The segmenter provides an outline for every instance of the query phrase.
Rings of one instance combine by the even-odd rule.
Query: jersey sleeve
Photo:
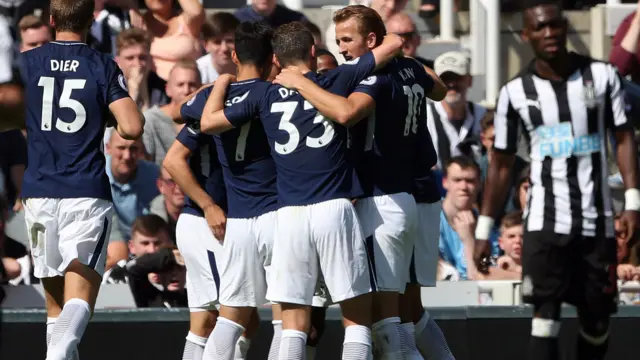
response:
[[[255,91],[253,90],[240,97],[244,99],[234,103],[230,106],[226,106],[224,110],[224,114],[227,120],[236,128],[240,127],[253,119],[260,114],[261,98],[260,91]]]
[[[627,130],[632,129],[632,126],[626,115],[627,106],[625,100],[625,93],[623,87],[623,81],[617,71],[611,65],[607,65],[607,75],[608,79],[607,88],[607,96],[604,110],[605,122],[609,128],[612,128],[616,130]]]
[[[495,133],[494,148],[495,150],[511,154],[515,154],[517,151],[518,133],[518,128],[521,121],[520,115],[514,108],[509,95],[507,84],[501,88],[496,108],[494,119],[494,125]]]
[[[424,113],[424,118],[418,122],[417,135],[417,148],[418,153],[416,157],[417,164],[416,165],[418,178],[430,173],[430,170],[437,164],[437,154],[434,145],[427,127],[426,110]]]
[[[178,134],[176,140],[179,142],[192,152],[195,152],[198,148],[199,138],[204,135],[187,126],[184,126]]]
[[[108,105],[122,98],[129,97],[128,90],[125,77],[120,69],[114,61],[109,58],[106,62],[108,80],[107,80],[106,103]]]
[[[368,52],[360,57],[346,62],[341,65],[332,71],[338,72],[338,80],[341,86],[350,91],[356,87],[362,81],[368,78],[372,74],[375,69],[375,58],[372,52]]]
[[[364,93],[370,96],[374,99],[377,99],[380,94],[385,90],[387,83],[387,77],[378,75],[372,75],[367,78],[363,80],[357,85],[353,91],[354,92]]]

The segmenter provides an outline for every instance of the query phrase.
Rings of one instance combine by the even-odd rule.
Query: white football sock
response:
[[[233,360],[236,349],[236,345],[241,335],[246,330],[242,326],[230,320],[220,316],[218,317],[216,325],[214,329],[207,340],[204,351],[203,360]]]
[[[76,297],[67,301],[55,323],[52,330],[50,343],[47,352],[47,356],[46,360],[59,360],[78,359],[78,352],[77,347],[85,331],[91,316],[91,312],[89,304],[85,301]]]
[[[371,356],[371,331],[367,326],[353,325],[345,328],[345,335],[342,356],[342,360],[368,360]]]
[[[305,350],[307,338],[307,334],[297,330],[285,329],[282,331],[282,335],[278,360],[305,360]]]
[[[273,320],[272,323],[273,327],[273,331],[274,331],[270,348],[268,356],[268,360],[278,360],[279,355],[279,351],[282,333],[282,320]]]
[[[190,332],[189,332],[186,339],[185,347],[183,353],[183,360],[203,360],[204,349],[207,341],[207,338],[199,336]]]

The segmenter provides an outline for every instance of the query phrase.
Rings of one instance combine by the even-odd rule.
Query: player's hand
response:
[[[22,198],[17,198],[13,207],[13,211],[15,212],[19,212],[23,210]]]
[[[174,259],[176,263],[177,264],[181,266],[185,266],[184,259],[179,250],[175,249],[173,251]]]
[[[273,81],[273,83],[278,84],[290,89],[297,89],[301,81],[305,80],[304,76],[298,68],[294,66],[290,66],[281,70],[281,71],[276,77]]]
[[[148,71],[146,68],[140,67],[133,67],[129,69],[127,76],[127,86],[131,89],[137,89],[135,90],[141,89],[145,85],[144,82],[147,79]]]
[[[398,56],[403,55],[402,47],[403,48],[405,41],[405,39],[401,36],[394,33],[387,33],[387,34],[383,39],[383,44],[398,47],[398,49],[395,55]]]
[[[215,84],[215,85],[222,86],[225,88],[232,83],[236,81],[236,76],[231,74],[222,74],[216,79]]]
[[[640,280],[640,269],[634,265],[628,264],[621,264],[617,266],[617,273],[618,279],[625,281]]]
[[[619,220],[619,226],[620,224],[619,233],[619,238],[623,245],[628,245],[629,241],[635,238],[635,233],[638,222],[638,212],[629,210],[625,210],[622,214]]]
[[[203,209],[206,220],[214,236],[218,241],[222,243],[224,239],[226,228],[226,222],[227,220],[225,212],[218,206],[214,204],[211,204]]]

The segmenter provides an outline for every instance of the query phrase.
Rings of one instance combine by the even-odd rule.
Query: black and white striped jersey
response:
[[[607,148],[608,132],[632,128],[626,117],[623,90],[620,77],[613,66],[575,53],[571,53],[571,63],[577,68],[567,80],[557,82],[546,80],[536,75],[533,62],[515,78],[502,87],[496,109],[494,150],[516,153],[519,126],[523,126],[523,132],[529,141],[531,157],[531,184],[525,216],[526,230],[531,231],[553,231],[559,234],[581,234],[585,236],[614,236],[612,199],[608,185]]]
[[[467,109],[466,116],[459,130],[450,120],[447,113],[441,102],[433,102],[429,101],[427,105],[427,121],[428,129],[438,156],[437,168],[441,169],[450,158],[462,154],[457,147],[464,141],[476,137],[479,143],[480,126],[480,121],[488,109],[471,102],[467,102]],[[480,153],[480,144],[474,151]]]

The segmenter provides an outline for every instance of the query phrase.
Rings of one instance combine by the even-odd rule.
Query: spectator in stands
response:
[[[111,234],[110,241],[128,241],[131,236],[131,226],[137,217],[149,212],[151,202],[159,193],[157,188],[154,184],[159,176],[159,167],[155,164],[141,159],[141,155],[145,151],[141,140],[124,140],[115,130],[106,146],[107,154],[107,161],[106,172],[110,181],[115,213]]]
[[[160,166],[169,148],[174,141],[178,132],[182,128],[175,121],[180,119],[180,109],[182,101],[190,94],[194,92],[201,86],[200,73],[195,61],[189,60],[185,60],[176,63],[169,76],[166,88],[168,94],[171,98],[171,103],[160,107],[155,106],[145,111],[144,114],[146,120],[142,137],[149,160],[154,162]]]
[[[481,184],[486,183],[487,175],[493,152],[494,132],[494,110],[488,110],[480,121],[481,132],[480,139],[485,153],[481,156],[478,162],[481,172]],[[526,161],[520,157],[516,155],[511,172],[511,183],[508,190],[509,194],[506,199],[501,213],[497,214],[496,221],[496,226],[498,226],[503,215],[520,209],[516,205],[514,198],[519,196],[518,182],[520,178],[521,173],[528,165]],[[483,198],[481,196],[479,200]]]
[[[246,21],[264,21],[270,25],[274,29],[281,25],[295,21],[307,21],[306,17],[301,13],[290,9],[282,5],[277,4],[277,0],[252,0],[250,5],[240,9],[235,12],[235,15],[241,22]]]
[[[122,71],[125,77],[129,94],[143,111],[153,106],[160,106],[168,103],[170,100],[166,92],[166,82],[162,79],[151,69],[152,65],[150,53],[151,41],[148,34],[144,30],[133,28],[121,32],[116,39],[116,54],[115,59]]]
[[[317,49],[315,53],[316,58],[317,62],[317,66],[316,73],[323,74],[330,70],[334,69],[339,66],[337,60],[333,54],[327,50],[323,49]]]
[[[50,26],[44,22],[41,18],[33,15],[27,15],[20,20],[18,24],[20,43],[20,52],[27,51],[36,48],[45,44],[52,40],[52,34]]]
[[[434,68],[434,61],[417,56],[417,51],[421,43],[421,37],[412,18],[406,12],[400,12],[389,17],[385,23],[387,32],[397,34],[403,37],[405,39],[403,50],[404,55],[412,57],[419,61],[430,68]]]
[[[217,79],[220,74],[235,74],[236,70],[236,66],[232,59],[231,53],[235,49],[234,45],[235,31],[240,22],[234,15],[226,12],[217,12],[211,16],[202,29],[202,34],[207,54],[199,58],[197,61],[198,68],[200,72],[202,83],[206,84],[211,83]]]
[[[499,245],[504,254],[497,259],[497,266],[500,268],[513,275],[513,280],[520,280],[522,273],[522,265],[521,260],[523,240],[523,235],[524,231],[523,226],[523,216],[521,212],[518,211],[512,212],[503,217],[501,224],[500,230]]]
[[[614,36],[612,44],[612,49],[609,60],[618,70],[622,76],[630,75],[633,82],[640,84],[640,1],[638,1],[637,9],[626,17],[619,26]]]
[[[372,0],[370,6],[372,8],[380,15],[385,22],[392,16],[403,11],[406,7],[408,3],[408,0]]]
[[[201,28],[205,20],[204,8],[199,0],[177,0],[182,11],[175,11],[174,0],[145,0],[145,4],[148,10],[142,17],[141,27],[152,34],[152,39],[150,51],[156,72],[162,79],[167,80],[171,69],[178,61],[187,59],[196,61],[202,54],[202,48],[200,38]]]
[[[478,159],[481,148],[479,142],[480,128],[480,121],[486,112],[486,108],[467,100],[467,93],[472,84],[472,77],[470,73],[470,62],[467,55],[459,51],[450,51],[439,56],[434,63],[434,69],[436,73],[448,87],[448,92],[444,100],[440,102],[431,102],[427,104],[428,126],[438,157],[437,167],[441,169],[446,162],[452,157],[463,154],[460,150],[459,145],[469,140],[478,143],[473,148],[474,157]]]
[[[135,26],[140,26],[141,22],[141,17],[137,9],[137,0],[95,0],[94,21],[87,37],[87,44],[91,47],[101,52],[109,54],[116,54],[116,39],[120,32]]]
[[[514,208],[518,211],[524,211],[526,208],[530,183],[529,177],[530,175],[530,166],[526,166],[525,168],[521,170],[518,176],[518,179],[515,185],[517,192],[517,196],[513,196]]]
[[[185,195],[181,189],[173,180],[168,172],[162,166],[161,168],[160,175],[156,182],[160,194],[151,202],[150,213],[157,215],[167,222],[171,231],[172,238],[175,242],[175,231],[177,220],[185,204]]]
[[[479,179],[480,171],[477,164],[471,158],[460,156],[449,159],[446,165],[443,183],[447,193],[442,203],[442,209],[440,221],[440,229],[439,250],[441,258],[456,269],[461,279],[485,279],[504,278],[506,274],[502,269],[490,268],[487,274],[480,273],[473,260],[473,252],[475,240],[475,229],[477,212],[474,206],[480,184]],[[492,240],[492,255],[497,256],[499,252],[499,248],[495,235]]]

